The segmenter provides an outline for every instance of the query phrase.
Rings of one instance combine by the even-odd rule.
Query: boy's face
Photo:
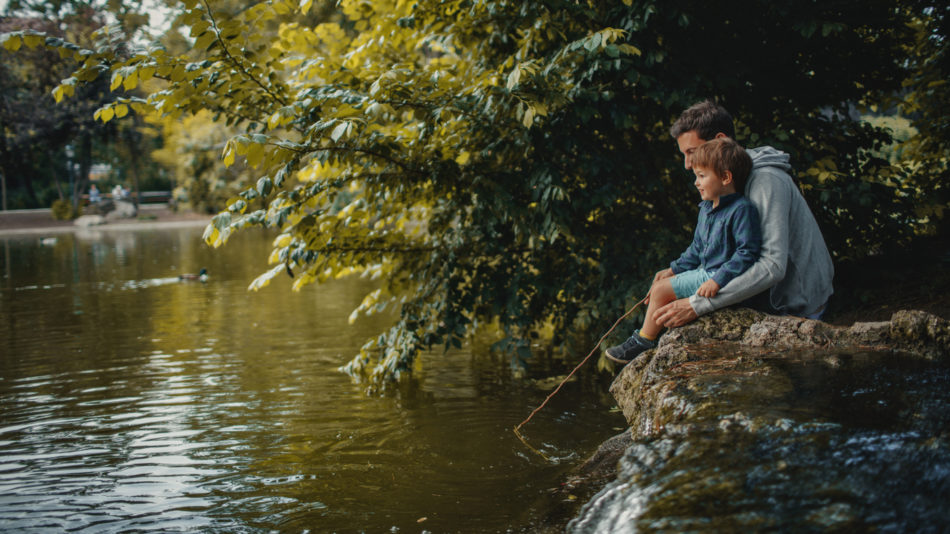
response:
[[[718,206],[720,196],[736,192],[732,181],[731,174],[727,172],[725,177],[718,176],[712,169],[698,166],[693,166],[693,170],[696,177],[694,184],[697,188],[703,200],[712,201],[714,206]]]

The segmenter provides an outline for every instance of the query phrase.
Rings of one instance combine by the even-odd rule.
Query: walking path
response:
[[[138,217],[134,219],[119,219],[110,221],[105,224],[92,227],[98,230],[162,228],[178,226],[199,226],[207,224],[211,220],[211,216],[187,212],[177,212],[170,209],[167,204],[144,204],[139,207]],[[34,210],[20,210],[0,211],[0,235],[27,234],[48,234],[73,231],[79,227],[74,225],[73,221],[54,220],[49,209],[36,209]]]

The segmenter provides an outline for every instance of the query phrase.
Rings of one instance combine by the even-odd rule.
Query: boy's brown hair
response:
[[[713,170],[720,178],[724,177],[726,171],[731,172],[736,191],[740,194],[744,192],[745,185],[752,168],[752,162],[750,157],[744,149],[733,139],[720,137],[707,142],[699,146],[691,155],[692,166],[705,168]]]

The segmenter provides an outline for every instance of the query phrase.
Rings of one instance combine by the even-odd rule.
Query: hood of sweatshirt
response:
[[[788,173],[791,168],[789,154],[776,149],[770,146],[763,146],[758,148],[746,149],[752,161],[752,171],[764,167],[776,167]]]

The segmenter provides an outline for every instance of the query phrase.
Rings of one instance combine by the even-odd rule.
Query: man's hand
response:
[[[657,309],[654,314],[654,320],[656,324],[662,327],[676,327],[681,326],[695,320],[698,316],[691,306],[688,298],[683,298],[671,302]]]
[[[710,279],[706,281],[697,289],[696,294],[708,298],[714,297],[718,292],[720,288],[719,284],[713,279]]]

